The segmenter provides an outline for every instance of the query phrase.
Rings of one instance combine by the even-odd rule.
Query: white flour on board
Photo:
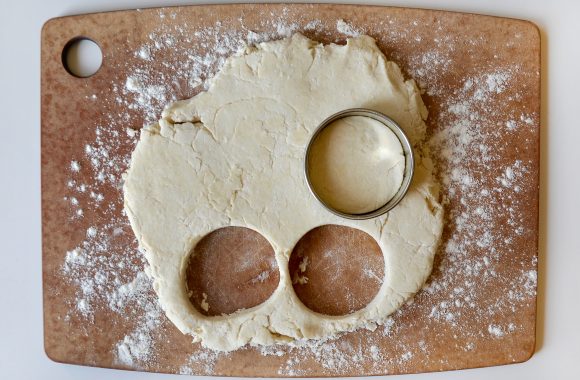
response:
[[[453,96],[441,100],[438,119],[430,122],[442,126],[426,143],[440,161],[436,162],[445,197],[459,202],[459,207],[451,207],[446,219],[453,227],[440,254],[441,259],[432,279],[416,298],[432,298],[438,302],[410,302],[394,314],[380,330],[381,334],[369,335],[366,342],[343,340],[304,343],[299,347],[275,346],[260,349],[261,354],[281,359],[278,374],[289,376],[307,375],[307,363],[313,360],[320,363],[327,375],[339,375],[354,369],[368,368],[369,359],[378,371],[385,372],[392,366],[403,367],[413,360],[428,360],[431,348],[425,341],[411,342],[394,339],[406,327],[397,322],[410,310],[420,310],[422,321],[444,325],[451,329],[464,351],[475,351],[481,335],[498,340],[518,331],[517,323],[497,324],[494,318],[504,310],[516,310],[516,306],[533,301],[537,282],[536,270],[523,269],[515,276],[504,279],[498,274],[502,261],[508,259],[512,248],[512,239],[526,233],[518,212],[521,207],[517,194],[526,190],[525,176],[529,173],[531,163],[516,159],[502,170],[493,173],[494,183],[482,182],[500,158],[495,138],[504,133],[515,133],[524,128],[538,128],[538,115],[530,113],[515,114],[504,120],[496,120],[495,96],[510,90],[519,68],[514,65],[503,65],[464,79],[462,87],[453,90]],[[72,222],[102,221],[86,227],[85,239],[66,253],[61,273],[76,290],[76,298],[70,301],[70,312],[65,318],[79,318],[89,325],[100,310],[109,310],[119,317],[115,322],[133,327],[110,348],[119,363],[135,368],[146,368],[157,360],[156,341],[163,336],[165,317],[159,306],[146,273],[145,261],[135,247],[117,244],[117,238],[133,234],[125,217],[117,217],[122,209],[122,173],[127,169],[132,148],[139,137],[128,113],[110,116],[110,125],[91,126],[95,129],[94,141],[81,148],[65,169],[70,173],[64,198],[70,203],[70,218]],[[130,74],[111,83],[110,94],[95,94],[87,98],[94,101],[108,95],[108,100],[143,115],[145,125],[157,120],[164,105],[175,99],[178,88],[206,88],[208,81],[228,57],[247,45],[289,36],[299,30],[313,31],[328,36],[332,30],[346,36],[368,33],[373,35],[373,28],[355,26],[341,19],[332,24],[317,20],[287,20],[284,15],[279,18],[264,17],[262,28],[273,31],[265,33],[247,29],[232,31],[218,22],[212,27],[195,32],[195,41],[209,53],[197,55],[177,42],[194,43],[184,27],[161,24],[149,36],[149,41],[134,52],[138,63],[130,67]],[[405,67],[427,96],[439,97],[445,85],[444,76],[453,63],[449,57],[457,43],[440,28],[431,33],[435,49],[414,56],[402,57],[386,52],[387,57]],[[182,374],[212,373],[218,360],[229,355],[200,350],[186,360],[177,370]],[[422,41],[412,30],[418,24],[400,25],[393,19],[386,19],[381,27],[389,26],[386,38],[391,41]],[[491,303],[480,287],[491,279],[502,282],[509,291],[498,295]],[[171,72],[171,76],[159,75],[154,67],[157,58],[169,51],[176,59],[161,63]],[[382,353],[379,336],[388,337],[401,354],[394,356]],[[497,214],[505,215],[506,225],[501,234],[491,234]],[[464,314],[475,316],[478,327],[464,327],[459,322]],[[465,254],[473,246],[484,252],[478,259]],[[496,133],[482,132],[482,126],[492,123],[497,127]],[[480,160],[476,168],[466,165],[474,155]],[[159,14],[160,19],[176,16],[169,12]],[[484,40],[463,41],[474,45],[483,44]],[[522,268],[535,267],[536,262],[522,264]],[[494,202],[499,193],[507,202]]]
[[[341,33],[350,37],[354,37],[359,36],[362,34],[360,30],[356,28],[342,19],[338,19],[340,20],[337,20],[336,27],[337,31]]]

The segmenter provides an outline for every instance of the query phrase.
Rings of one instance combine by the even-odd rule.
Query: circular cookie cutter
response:
[[[400,126],[391,118],[379,112],[370,109],[360,108],[352,108],[335,113],[324,120],[315,130],[306,148],[304,164],[304,170],[309,190],[318,201],[329,211],[338,216],[349,219],[358,220],[374,218],[384,214],[391,210],[403,199],[407,192],[412,181],[414,170],[414,155],[412,147],[408,138]],[[372,118],[391,130],[397,137],[402,147],[405,158],[405,166],[403,178],[401,185],[395,195],[382,206],[374,210],[363,213],[347,213],[336,209],[318,195],[314,188],[311,180],[310,165],[310,154],[313,143],[324,129],[337,120],[352,116],[360,116]]]

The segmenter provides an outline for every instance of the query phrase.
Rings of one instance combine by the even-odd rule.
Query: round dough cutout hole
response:
[[[272,246],[262,235],[251,229],[243,227],[224,227],[210,233],[200,240],[191,254],[186,272],[186,283],[190,301],[199,312],[207,316],[215,316],[225,314],[230,314],[241,309],[247,309],[258,305],[267,300],[278,286],[280,275]]]
[[[101,67],[103,59],[102,50],[96,42],[88,38],[82,37],[77,37],[68,42],[63,49],[62,56],[62,64],[68,73],[78,78],[86,78],[95,74]]]
[[[385,271],[383,254],[377,242],[368,234],[360,230],[344,226],[334,225],[324,225],[310,231],[302,237],[293,250],[289,262],[289,271],[295,292],[304,305],[314,311],[322,314],[334,316],[347,315],[363,308],[372,301],[382,285]]]

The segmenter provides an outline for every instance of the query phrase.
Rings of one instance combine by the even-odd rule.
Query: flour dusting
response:
[[[336,26],[337,31],[341,33],[350,37],[356,37],[361,35],[362,34],[361,30],[357,29],[342,19],[338,19]]]

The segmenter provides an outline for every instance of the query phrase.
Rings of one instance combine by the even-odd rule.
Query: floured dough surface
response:
[[[309,166],[310,178],[313,189],[326,204],[339,211],[352,214],[362,214],[376,210],[386,204],[398,191],[402,183],[405,169],[405,158],[402,146],[396,135],[387,127],[377,120],[362,116],[350,116],[335,121],[323,129],[313,142],[310,152]]]
[[[442,230],[442,209],[438,201],[438,189],[433,179],[430,161],[420,147],[425,131],[426,111],[414,81],[405,81],[397,65],[387,61],[370,37],[362,36],[349,40],[346,46],[320,44],[298,34],[290,38],[261,44],[227,60],[220,72],[211,80],[209,89],[188,100],[173,103],[166,108],[159,122],[143,130],[124,183],[125,209],[141,247],[145,252],[156,293],[167,316],[183,333],[190,334],[209,348],[228,351],[247,345],[292,344],[299,340],[324,338],[360,328],[373,329],[421,288],[431,271],[433,259]],[[320,122],[338,110],[365,106],[390,115],[405,131],[416,149],[416,170],[413,182],[405,198],[396,208],[381,217],[359,221],[342,219],[328,212],[309,192],[303,171],[305,148],[312,133]],[[310,230],[324,224],[338,224],[360,229],[376,239],[384,254],[385,278],[377,295],[366,307],[351,314],[331,317],[316,313],[305,307],[294,293],[287,265],[291,251],[300,238]],[[279,285],[270,298],[260,305],[225,316],[203,316],[190,304],[185,284],[185,274],[189,256],[198,241],[212,231],[225,226],[241,226],[253,229],[266,237],[273,247],[280,272]]]

